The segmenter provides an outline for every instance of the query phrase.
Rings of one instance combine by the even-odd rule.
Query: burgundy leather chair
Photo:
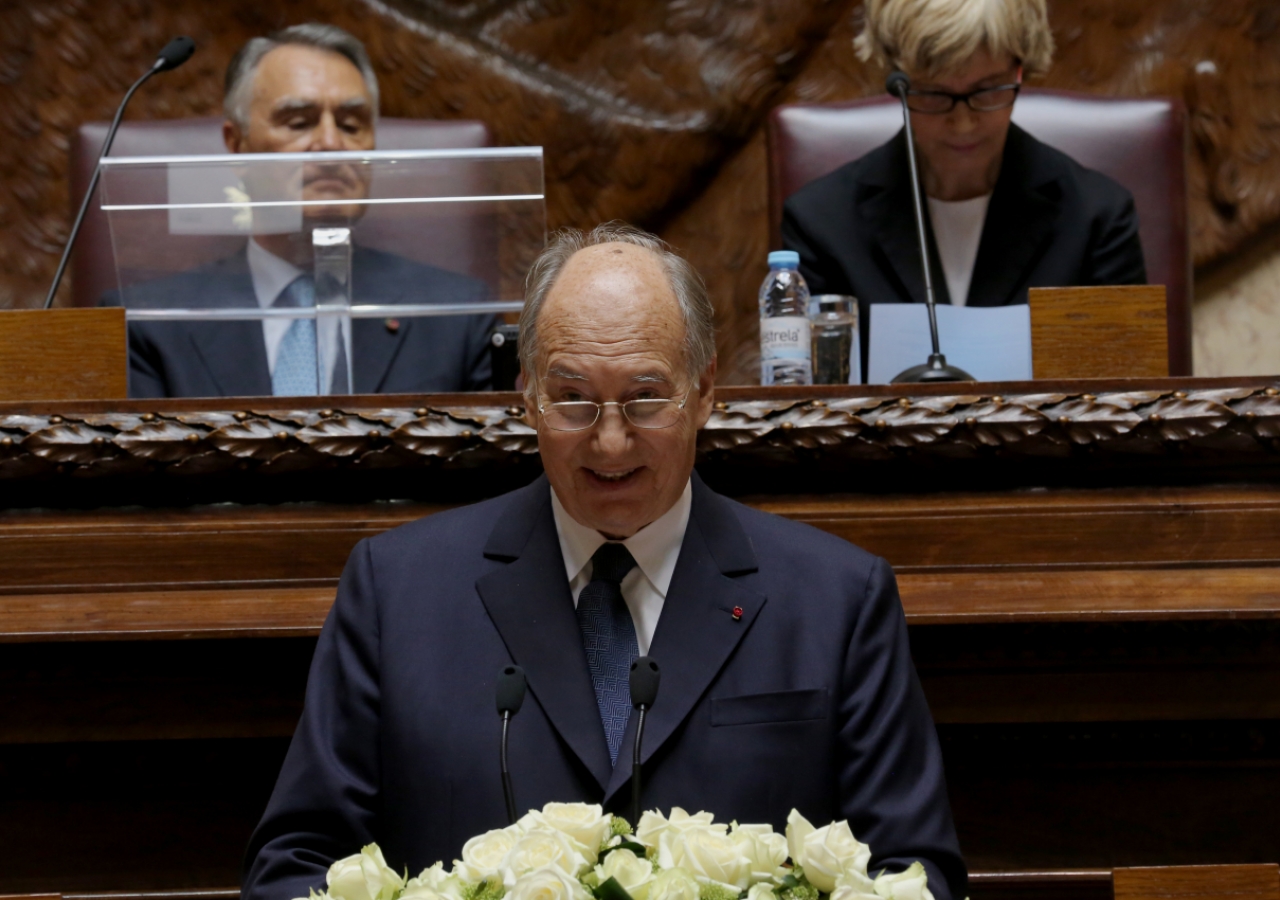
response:
[[[382,233],[375,210],[360,224],[365,233],[378,237],[377,246],[394,251],[397,241],[410,241],[419,246],[431,246],[433,260],[447,261],[450,270],[470,272],[472,258],[494,260],[496,236],[490,216],[461,217],[454,215],[427,223],[410,235]],[[111,156],[146,156],[216,154],[226,152],[221,135],[222,116],[122,123],[112,147]],[[108,216],[95,198],[88,211],[71,260],[72,305],[95,306],[105,292],[118,287]],[[489,132],[484,122],[463,120],[421,120],[380,118],[377,128],[378,150],[481,148],[489,145]],[[83,123],[72,142],[70,157],[72,215],[78,207],[89,182],[109,125],[103,121]],[[229,243],[227,238],[209,238],[210,253],[221,255],[212,249]],[[231,239],[238,245],[244,239]]]
[[[1163,98],[1111,98],[1071,92],[1025,89],[1015,104],[1013,121],[1038,139],[1065,152],[1085,166],[1104,173],[1133,192],[1139,217],[1139,231],[1150,284],[1165,284],[1167,296],[1169,365],[1170,375],[1191,375],[1191,265],[1187,216],[1185,111],[1178,100]],[[780,227],[783,202],[803,185],[863,155],[891,138],[903,126],[900,102],[887,96],[842,103],[783,105],[772,110],[768,122],[770,247],[781,247]]]

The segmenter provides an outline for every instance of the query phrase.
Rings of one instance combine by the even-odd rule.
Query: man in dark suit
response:
[[[130,324],[130,393],[132,397],[345,394],[348,351],[350,355],[351,390],[358,392],[444,392],[488,389],[490,378],[488,338],[497,320],[489,314],[352,320],[275,317],[234,321],[135,321]],[[305,24],[249,41],[232,59],[226,75],[224,141],[230,153],[359,151],[375,149],[378,85],[366,51],[357,39],[335,26]],[[254,233],[243,252],[193,271],[126,289],[126,305],[134,309],[315,307],[313,228],[352,225],[363,214],[368,188],[368,168],[344,163],[305,164],[301,168],[302,227],[288,233]],[[350,260],[352,302],[381,304],[466,303],[487,300],[487,286],[477,280],[357,245]],[[250,195],[276,196],[276,185],[248,185]],[[113,293],[104,303],[121,302]]]
[[[781,830],[793,806],[816,824],[845,818],[873,854],[871,869],[901,869],[921,860],[937,900],[963,899],[967,879],[950,817],[936,734],[910,659],[904,618],[889,564],[825,533],[736,503],[709,490],[693,472],[697,432],[712,414],[715,368],[712,306],[697,274],[654,237],[617,225],[559,235],[530,272],[520,346],[529,421],[536,427],[545,474],[525,489],[431,517],[362,542],[353,552],[314,656],[304,711],[272,798],[246,855],[245,900],[291,900],[323,886],[327,865],[376,840],[397,872],[455,859],[467,838],[507,824],[496,756],[500,723],[493,706],[496,676],[506,664],[525,668],[531,693],[511,727],[510,760],[518,809],[537,808],[550,801],[586,801],[624,814],[629,803],[633,730],[625,673],[637,654],[648,654],[662,666],[661,689],[646,723],[644,807],[712,811],[720,821],[766,822]]]
[[[276,392],[261,320],[233,321],[133,321],[129,327],[130,362],[129,391],[131,397],[269,396]],[[495,319],[489,315],[351,319],[351,390],[355,393],[419,393],[486,390],[490,381],[488,338]],[[356,247],[352,259],[353,292],[384,304],[483,301],[487,296],[487,286],[473,279],[372,249]],[[173,307],[177,296],[191,308],[256,308],[258,304],[245,254],[237,254],[196,270],[130,290],[129,305],[133,309]],[[319,385],[315,393],[340,393]]]

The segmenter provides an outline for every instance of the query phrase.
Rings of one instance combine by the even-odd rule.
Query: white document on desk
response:
[[[948,363],[966,371],[980,381],[1016,381],[1032,379],[1030,307],[1026,304],[998,307],[961,307],[942,305],[936,306],[940,347]],[[907,368],[925,363],[932,349],[926,305],[917,303],[887,303],[870,305],[868,384],[886,384]]]

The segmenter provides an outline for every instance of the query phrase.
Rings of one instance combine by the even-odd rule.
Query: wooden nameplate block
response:
[[[1032,339],[1034,379],[1137,377],[1167,377],[1169,373],[1168,322],[1165,287],[1160,284],[1053,288],[1030,288],[1029,293]]]
[[[0,310],[0,401],[124,399],[127,395],[127,346],[125,309],[121,308],[66,308],[46,310]]]
[[[1118,868],[1113,871],[1114,900],[1212,900],[1216,898],[1230,898],[1234,900],[1280,900],[1280,867],[1273,864],[1220,865]]]

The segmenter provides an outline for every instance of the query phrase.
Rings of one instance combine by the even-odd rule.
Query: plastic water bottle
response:
[[[799,255],[794,251],[773,251],[768,255],[769,273],[761,287],[759,295],[761,356],[761,384],[766,385],[812,385],[810,322],[808,316],[809,288],[798,271]]]

